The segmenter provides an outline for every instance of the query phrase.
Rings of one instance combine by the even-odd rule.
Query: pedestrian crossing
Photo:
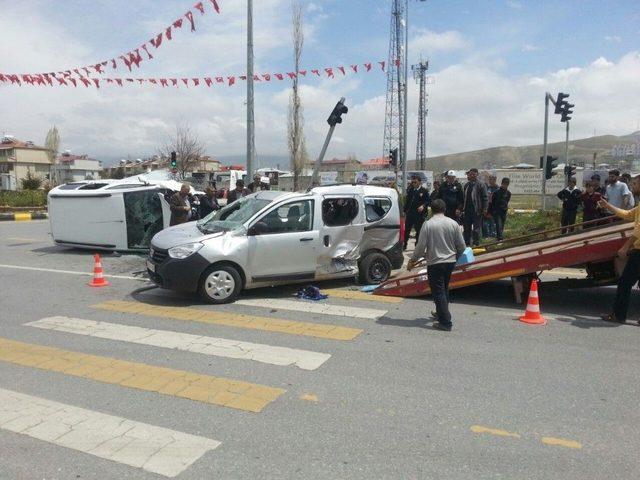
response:
[[[153,305],[131,300],[108,300],[92,306],[101,318],[109,314],[112,321],[84,318],[55,315],[27,321],[23,327],[100,342],[115,341],[134,352],[143,346],[157,348],[165,357],[175,351],[193,354],[198,364],[217,366],[210,359],[227,359],[240,365],[263,364],[267,368],[283,368],[280,376],[285,382],[268,385],[162,366],[84,353],[81,347],[66,349],[0,337],[0,362],[45,371],[47,375],[77,377],[87,382],[87,389],[93,381],[106,384],[111,388],[150,392],[178,401],[191,401],[212,409],[211,414],[215,416],[218,409],[229,409],[241,415],[265,415],[274,402],[299,400],[278,385],[287,385],[289,368],[311,375],[332,361],[332,345],[356,342],[369,323],[386,315],[387,310],[353,305],[353,299],[336,294],[337,301],[312,302],[286,299],[244,299],[224,308],[202,306],[197,308]],[[99,404],[91,410],[7,389],[0,382],[0,430],[14,433],[167,477],[177,476],[224,443],[216,434],[182,432],[110,414]],[[211,334],[219,327],[232,327],[233,339],[182,332],[185,321],[205,326]],[[269,332],[270,344],[282,339],[288,346],[272,345],[241,340],[243,332]],[[318,351],[291,348],[296,339],[311,338]],[[162,319],[164,328],[170,321],[171,328],[155,329],[154,319]],[[357,298],[358,302],[384,305],[366,296]],[[310,384],[294,385],[286,389],[308,388],[314,377],[307,377]],[[296,320],[275,318],[280,310],[290,318],[299,316]],[[346,326],[355,321],[364,328]],[[313,314],[315,322],[305,321]],[[137,325],[130,325],[133,318]]]

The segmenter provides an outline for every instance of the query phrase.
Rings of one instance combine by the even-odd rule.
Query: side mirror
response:
[[[258,236],[263,234],[267,232],[268,228],[265,222],[257,222],[249,228],[247,232],[247,236]]]

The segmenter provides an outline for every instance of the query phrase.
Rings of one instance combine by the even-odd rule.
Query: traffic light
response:
[[[550,179],[558,173],[554,172],[553,173],[553,169],[557,167],[557,165],[558,157],[553,157],[549,155],[547,155],[546,169],[545,173],[545,177],[548,181]],[[541,168],[544,168],[543,157],[540,157],[540,162]]]
[[[569,97],[571,95],[560,92],[559,94],[558,92],[557,98],[555,104],[555,114],[560,114],[564,111],[564,106],[567,102],[565,99]]]
[[[348,107],[344,105],[343,100],[340,100],[336,105],[332,112],[327,121],[330,126],[333,127],[337,124],[342,124],[342,115],[348,113]]]
[[[573,104],[566,103],[565,102],[563,112],[562,110],[561,122],[565,122],[570,121],[572,117],[570,115],[574,114],[572,109],[576,106]]]
[[[170,162],[171,168],[175,169],[177,166],[177,158],[176,153],[177,152],[173,151],[171,153],[171,160]]]
[[[390,166],[392,166],[396,167],[398,164],[398,148],[396,148],[389,151],[389,162]]]

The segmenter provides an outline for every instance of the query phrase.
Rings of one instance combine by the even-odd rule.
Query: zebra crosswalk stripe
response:
[[[280,347],[205,336],[195,335],[164,330],[160,330],[60,316],[46,318],[25,324],[28,326],[88,336],[187,351],[214,356],[241,359],[252,360],[263,363],[282,366],[292,365],[305,370],[315,370],[331,357],[331,355],[317,352]]]
[[[347,306],[335,305],[323,303],[313,303],[310,301],[298,301],[282,299],[247,299],[234,302],[237,305],[295,311],[318,314],[371,319],[377,319],[387,314],[387,310],[382,310]]]
[[[8,390],[0,389],[0,429],[13,432],[105,459],[135,467],[167,477],[174,477],[185,470],[207,452],[215,449],[220,445],[218,441],[140,422]]]

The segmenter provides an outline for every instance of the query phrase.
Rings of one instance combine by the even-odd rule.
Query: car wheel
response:
[[[384,253],[374,252],[369,254],[361,261],[359,271],[359,279],[361,283],[368,285],[381,283],[387,280],[391,274],[392,268],[391,262]]]
[[[212,265],[203,275],[200,282],[199,290],[203,299],[212,304],[220,304],[229,303],[235,300],[238,296],[242,288],[242,279],[237,269],[229,265]]]

